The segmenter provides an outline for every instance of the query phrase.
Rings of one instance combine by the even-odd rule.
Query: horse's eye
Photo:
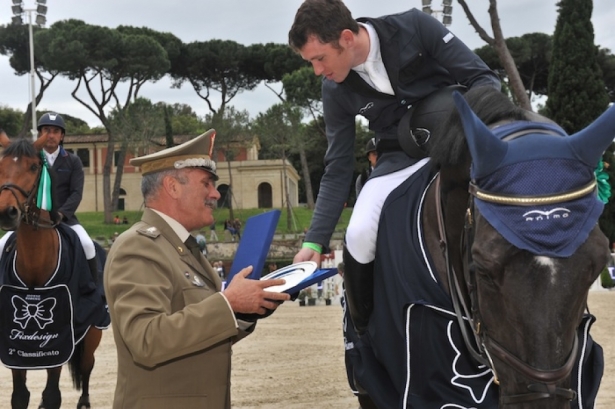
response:
[[[39,166],[36,164],[32,164],[30,168],[30,171],[33,172],[37,172],[39,170]]]
[[[490,284],[493,284],[493,275],[491,270],[483,267],[477,263],[473,262],[470,267],[473,271],[477,279],[486,282]]]

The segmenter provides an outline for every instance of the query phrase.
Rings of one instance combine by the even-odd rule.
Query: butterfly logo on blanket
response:
[[[33,319],[41,330],[53,322],[53,310],[57,303],[56,298],[48,298],[32,303],[22,297],[15,295],[11,299],[14,310],[14,322],[20,326],[24,330],[27,328],[30,321]],[[31,297],[25,297],[28,299]]]

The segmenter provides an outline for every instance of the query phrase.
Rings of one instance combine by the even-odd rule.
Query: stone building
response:
[[[233,150],[232,161],[227,161],[224,148],[218,146],[214,153],[217,163],[219,179],[217,186],[222,195],[219,206],[228,207],[231,196],[227,194],[232,184],[232,204],[234,209],[261,208],[284,208],[286,195],[292,207],[298,206],[298,185],[300,177],[293,165],[287,160],[258,160],[260,145],[257,137],[248,142],[234,143],[227,148]],[[103,168],[108,149],[108,135],[66,135],[64,141],[64,148],[78,155],[84,165],[85,181],[83,197],[79,212],[104,211],[103,190]],[[133,156],[130,152],[125,159],[120,190],[120,198],[117,210],[142,210],[142,197],[140,189],[141,177],[139,169],[129,165],[129,159]],[[115,164],[119,157],[119,152],[115,152],[113,165],[111,171],[111,186],[114,182],[117,168]],[[190,139],[190,136],[177,136],[174,141],[178,144]],[[139,149],[139,154],[151,153],[157,149],[151,147],[146,149]],[[164,147],[162,138],[159,150]],[[284,193],[287,185],[288,195]]]

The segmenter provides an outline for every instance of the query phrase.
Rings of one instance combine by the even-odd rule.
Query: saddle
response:
[[[414,104],[402,118],[399,123],[398,128],[398,142],[404,152],[411,157],[417,159],[421,159],[429,156],[429,148],[431,144],[438,140],[439,129],[444,118],[448,116],[453,105],[452,95],[455,90],[464,94],[467,88],[461,85],[453,85],[439,89],[436,91]]]

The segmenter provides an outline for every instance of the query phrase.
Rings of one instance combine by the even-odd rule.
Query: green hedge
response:
[[[125,215],[129,222],[127,225],[104,224],[104,216],[102,212],[78,212],[77,215],[82,225],[91,237],[96,238],[111,238],[115,232],[121,233],[129,228],[130,226],[141,218],[142,211],[119,211],[113,212],[113,216],[118,215],[121,220]],[[304,207],[298,207],[292,209],[290,220],[290,228],[288,228],[288,220],[287,211],[283,209],[276,230],[276,234],[295,233],[301,233],[309,226],[313,211]],[[224,220],[230,218],[229,209],[215,209],[214,216],[216,220],[216,230],[218,237],[222,238],[223,230]],[[271,210],[272,209],[242,209],[240,210],[234,210],[234,217],[239,218],[244,226],[247,219],[252,216]],[[335,230],[345,231],[349,221],[352,210],[352,208],[345,208]],[[207,239],[209,236],[209,227],[204,227],[203,232],[207,233]]]
[[[608,268],[605,267],[601,273],[601,283],[602,287],[607,288],[611,288],[615,287],[615,283],[611,277]]]

